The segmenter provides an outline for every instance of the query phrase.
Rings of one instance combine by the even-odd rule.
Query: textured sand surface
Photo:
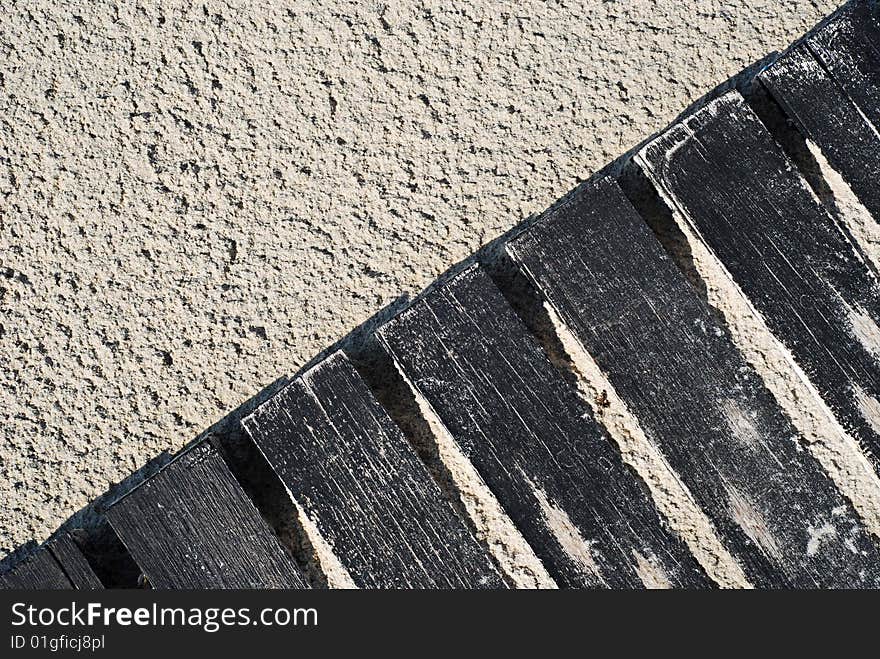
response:
[[[6,1],[0,16],[0,502],[0,553],[32,538],[43,540],[65,518],[163,449],[175,449],[279,376],[288,373],[403,292],[418,290],[447,268],[530,213],[539,211],[576,183],[672,120],[686,105],[753,60],[787,45],[839,3],[819,0],[683,0],[366,3],[231,1],[117,3],[79,0]]]

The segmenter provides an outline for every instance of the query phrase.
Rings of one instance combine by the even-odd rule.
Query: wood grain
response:
[[[758,77],[805,137],[817,145],[833,168],[841,175],[861,202],[876,218],[880,218],[880,137],[875,127],[868,122],[861,111],[843,91],[837,82],[830,77],[806,46],[801,46],[786,54]]]
[[[563,379],[487,275],[475,264],[423,297],[376,332],[383,346],[430,405],[560,586],[630,588],[661,585],[676,587],[704,587],[711,584],[683,543],[666,528],[643,482],[625,466],[617,450],[572,385]]]
[[[585,183],[508,244],[507,250],[584,346],[713,522],[731,553],[739,559],[753,584],[764,587],[872,586],[880,584],[877,549],[850,506],[803,447],[793,426],[690,286],[613,181],[606,179]],[[709,165],[692,163],[690,169],[704,173]]]
[[[244,426],[324,540],[328,542],[358,588],[502,588],[504,583],[486,554],[451,507],[410,445],[371,393],[346,357],[338,351],[302,374],[243,421]]]
[[[68,590],[76,588],[59,563],[50,551],[45,547],[41,547],[32,555],[17,565],[10,571],[0,576],[0,589],[9,590],[15,589],[28,590]]]
[[[307,588],[303,575],[284,550],[213,446],[203,441],[184,452],[155,475],[113,504],[106,513],[108,520],[143,572],[151,586],[158,589],[285,588]]]
[[[8,572],[0,576],[0,589],[51,590],[81,589],[86,590],[100,589],[104,587],[87,562],[81,551],[66,532],[62,532]]]
[[[807,38],[806,43],[812,52],[838,84],[861,111],[867,121],[876,128],[880,128],[880,6],[873,0],[853,0],[830,21]]]
[[[47,543],[47,547],[61,566],[73,587],[81,590],[102,589],[103,586],[79,548],[67,533],[62,533]]]
[[[880,450],[880,286],[871,269],[843,231],[824,210],[770,135],[737,93],[730,92],[683,121],[646,147],[638,158],[648,174],[724,266],[763,318],[776,337],[787,347],[844,426],[854,433],[878,465]]]

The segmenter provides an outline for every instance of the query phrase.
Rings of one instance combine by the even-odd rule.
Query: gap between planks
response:
[[[681,251],[687,251],[692,265],[702,284],[702,293],[727,328],[734,343],[749,364],[753,367],[796,428],[806,440],[808,449],[819,462],[840,490],[850,501],[871,534],[880,540],[880,480],[858,442],[840,423],[792,354],[770,330],[761,314],[751,303],[722,263],[710,250],[697,231],[686,219],[677,204],[654,178],[639,152],[634,158],[641,170],[651,181],[654,192],[664,204],[684,243],[672,251],[665,240],[661,243],[681,270]],[[656,233],[656,223],[648,222]],[[811,186],[805,186],[814,194]]]
[[[463,453],[437,413],[409,379],[400,365],[392,358],[393,367],[414,399],[420,416],[428,428],[439,458],[453,482],[456,494],[463,508],[463,512],[474,531],[478,541],[483,544],[511,585],[518,589],[557,589],[557,585],[535,553],[468,458]],[[408,433],[404,433],[408,440],[415,445],[414,439]]]
[[[683,541],[710,578],[722,588],[753,588],[739,564],[722,543],[711,521],[702,510],[658,449],[648,438],[639,422],[597,364],[552,307],[534,287],[520,277],[498,274],[499,270],[511,271],[514,265],[497,263],[495,281],[515,311],[538,341],[550,361],[565,379],[572,379],[578,394],[593,412],[595,420],[604,427],[616,444],[623,460],[647,486],[655,505],[672,529]],[[513,290],[526,287],[529,291]]]

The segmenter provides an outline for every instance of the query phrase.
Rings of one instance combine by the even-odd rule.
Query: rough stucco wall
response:
[[[163,449],[175,449],[279,376],[288,373],[404,291],[414,291],[529,213],[540,210],[595,170],[663,126],[690,102],[745,65],[793,40],[838,4],[820,0],[680,0],[367,3],[327,2],[166,2],[30,2],[13,2],[0,15],[0,502],[0,552],[32,538],[42,539],[62,520]]]

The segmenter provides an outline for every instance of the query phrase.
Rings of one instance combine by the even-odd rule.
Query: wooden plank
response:
[[[74,588],[83,590],[104,589],[102,584],[71,537],[67,533],[63,533],[46,544],[49,550],[61,566]]]
[[[790,351],[845,427],[855,434],[880,467],[880,285],[861,255],[819,204],[776,143],[737,93],[728,93],[645,147],[639,158],[645,170],[722,263],[765,320],[773,333]]]
[[[880,7],[872,0],[856,0],[851,2],[826,24],[808,37],[807,42],[810,49],[834,79],[858,107],[868,122],[874,127],[880,129]]]
[[[599,366],[616,394],[621,397],[713,522],[729,550],[739,559],[753,584],[766,587],[880,586],[880,554],[854,512],[810,455],[802,447],[796,430],[709,312],[616,185],[608,178],[584,184],[508,244],[506,249]],[[704,161],[696,171],[703,172],[709,166]]]
[[[377,331],[377,338],[415,388],[425,398],[560,586],[629,588],[662,585],[674,587],[704,587],[711,584],[682,541],[667,530],[644,483],[625,466],[618,451],[571,384],[565,382],[486,274],[476,264],[432,291]]]
[[[49,589],[58,590],[79,589],[86,590],[103,588],[102,584],[89,565],[79,549],[67,533],[61,533],[9,572],[0,576],[0,589]]]
[[[502,588],[505,584],[483,550],[451,507],[410,445],[374,397],[345,356],[338,351],[302,374],[243,421],[243,425],[291,493],[312,525],[329,545],[357,587],[372,588]]]
[[[151,586],[158,589],[250,588],[305,588],[305,578],[286,553],[213,446],[204,441],[185,451],[155,475],[113,504],[106,512],[108,520],[143,572]]]
[[[865,120],[863,114],[816,60],[806,46],[801,46],[788,53],[762,73],[759,78],[805,137],[817,145],[830,164],[844,179],[861,202],[876,218],[880,218],[880,137],[875,127]]]
[[[59,563],[46,547],[41,547],[32,555],[17,565],[10,571],[0,576],[0,589],[7,590],[17,589],[26,590],[68,590],[76,588]]]

